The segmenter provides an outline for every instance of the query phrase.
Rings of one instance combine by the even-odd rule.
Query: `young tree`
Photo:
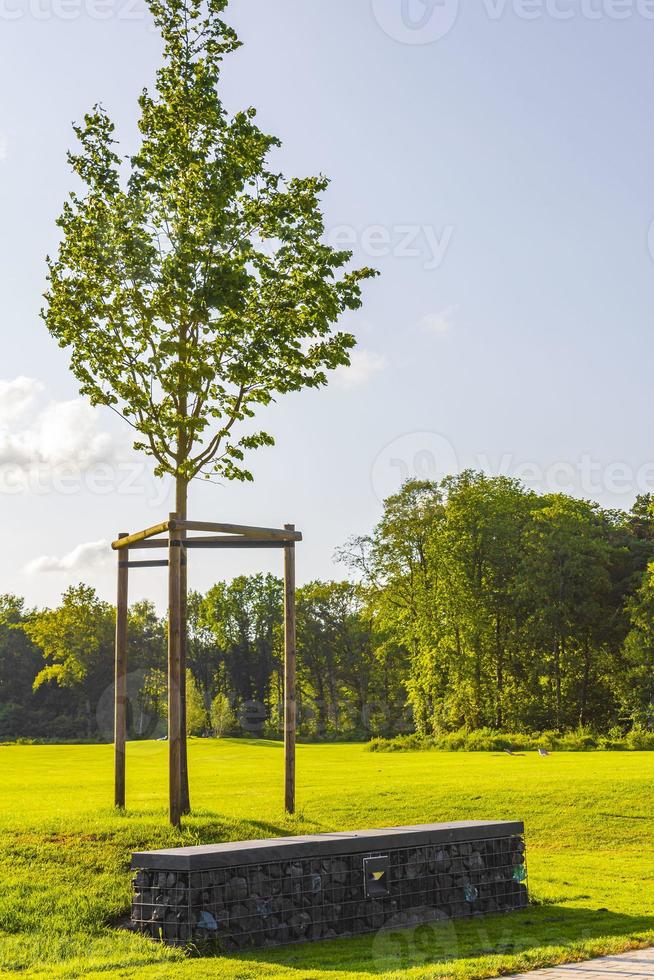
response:
[[[222,738],[232,730],[237,725],[236,718],[227,695],[223,693],[218,693],[212,702],[210,715],[213,732],[216,738]]]
[[[157,474],[175,479],[177,518],[186,520],[189,482],[200,476],[251,481],[245,451],[274,443],[271,434],[251,423],[257,409],[285,393],[326,384],[326,371],[348,363],[354,337],[333,329],[342,312],[360,307],[362,282],[373,270],[345,271],[352,254],[327,247],[319,198],[329,183],[323,176],[286,180],[268,160],[280,141],[258,129],[252,107],[229,117],[219,94],[222,59],[240,45],[235,33],[221,18],[228,0],[148,0],[165,51],[153,93],[145,90],[139,99],[141,145],[127,161],[118,155],[113,123],[102,105],[96,105],[75,130],[80,146],[68,159],[82,187],[70,194],[58,222],[62,235],[57,257],[49,261],[49,284],[43,316],[51,335],[70,352],[72,370],[91,403],[111,407],[135,429],[135,447],[153,457]]]
[[[203,736],[207,734],[211,726],[210,711],[207,710],[203,696],[196,683],[193,674],[187,670],[186,687],[188,701],[186,719],[186,729],[188,735]]]
[[[530,529],[525,536],[519,572],[525,604],[531,611],[526,624],[532,646],[540,650],[541,672],[546,681],[541,692],[542,705],[549,708],[549,726],[562,731],[576,723],[584,725],[603,718],[601,712],[610,712],[613,707],[612,682],[605,683],[613,672],[610,653],[622,641],[611,636],[610,625],[624,604],[624,596],[617,596],[617,610],[612,599],[612,571],[615,560],[614,528],[598,505],[559,494],[541,497]],[[592,691],[599,704],[592,712]]]

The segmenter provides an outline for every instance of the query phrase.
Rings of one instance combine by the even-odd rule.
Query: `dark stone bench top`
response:
[[[315,856],[376,852],[383,850],[432,844],[470,841],[524,834],[524,824],[520,821],[462,821],[370,830],[350,831],[317,835],[254,840],[132,853],[132,868],[172,871],[196,871],[303,858]]]

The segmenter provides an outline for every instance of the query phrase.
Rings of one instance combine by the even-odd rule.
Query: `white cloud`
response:
[[[8,146],[7,139],[0,133],[0,162],[5,161],[8,155]]]
[[[450,306],[438,312],[426,315],[419,321],[418,326],[425,331],[434,334],[444,334],[449,333],[453,326],[453,316],[457,310],[457,306]]]
[[[351,363],[349,367],[341,366],[335,370],[335,379],[340,386],[346,388],[358,387],[367,383],[372,377],[385,369],[387,360],[381,355],[361,348],[355,350],[351,355]]]
[[[0,427],[22,416],[32,406],[43,389],[43,385],[36,379],[23,376],[19,376],[11,380],[0,379]]]
[[[117,449],[111,436],[99,429],[99,412],[82,399],[49,403],[40,409],[35,402],[44,388],[36,379],[20,377],[11,380],[0,380],[0,465],[11,465],[27,476],[35,470],[53,470],[64,467],[79,473],[99,463],[114,463],[117,458]]]
[[[100,540],[81,544],[67,554],[60,558],[49,556],[42,556],[33,560],[25,567],[25,571],[29,574],[59,572],[85,571],[105,565],[111,557],[110,546],[106,540]]]

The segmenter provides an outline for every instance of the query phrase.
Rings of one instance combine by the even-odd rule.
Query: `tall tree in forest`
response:
[[[142,600],[134,603],[129,609],[128,631],[130,646],[130,661],[134,666],[146,670],[155,669],[164,670],[166,661],[166,634],[165,623],[161,620],[153,603],[148,600]]]
[[[92,404],[109,406],[135,429],[135,447],[153,457],[157,475],[170,475],[175,483],[177,516],[186,520],[189,484],[197,477],[251,480],[244,453],[274,441],[271,435],[251,422],[257,411],[281,394],[326,384],[326,370],[348,364],[354,337],[332,329],[342,313],[361,305],[361,281],[374,274],[371,270],[345,271],[352,254],[324,244],[320,198],[328,183],[324,176],[286,180],[268,160],[280,141],[258,129],[252,107],[229,117],[219,94],[222,60],[240,45],[235,33],[221,18],[228,0],[148,0],[165,51],[154,90],[139,97],[141,144],[127,161],[118,155],[112,120],[100,104],[75,129],[80,148],[68,158],[81,187],[71,194],[58,221],[62,236],[57,257],[49,262],[49,285],[43,317],[52,336],[71,353],[71,368]]]
[[[44,666],[42,652],[33,644],[24,631],[24,626],[30,615],[25,609],[24,599],[14,595],[0,595],[0,739],[14,734],[20,730],[23,725],[29,726],[29,707],[34,679]]]
[[[110,605],[100,600],[92,587],[80,584],[67,590],[59,607],[55,609],[46,609],[30,617],[23,628],[34,644],[42,650],[46,664],[33,681],[35,690],[45,683],[54,682],[63,688],[78,690],[82,696],[87,720],[87,735],[95,732],[95,710],[98,698],[109,685],[112,678],[113,610]]]
[[[370,731],[372,723],[389,727],[399,684],[393,684],[391,657],[378,655],[378,639],[373,626],[373,609],[364,600],[365,593],[361,586],[351,582],[315,581],[300,587],[297,596],[298,620],[298,659],[300,675],[305,691],[314,698],[316,713],[315,731],[323,737],[330,731],[340,734],[347,730]]]
[[[621,705],[625,717],[650,730],[654,727],[654,562],[646,571],[639,591],[630,601],[629,605],[632,627],[626,638],[622,670],[616,675],[616,684]]]
[[[411,664],[408,686],[421,674],[420,695],[412,698],[415,721],[419,728],[425,727],[433,713],[433,702],[428,692],[439,669],[432,656],[434,647],[433,639],[438,633],[439,611],[434,601],[435,582],[428,555],[434,536],[444,517],[444,500],[441,487],[432,481],[408,480],[398,492],[385,500],[383,516],[372,534],[351,539],[337,556],[359,576],[366,591],[368,602],[375,614],[376,631],[381,641],[377,649],[377,655],[382,663],[386,657],[389,665],[407,659]],[[429,635],[430,641],[423,645],[425,634]]]
[[[330,602],[330,583],[309,582],[297,590],[297,650],[300,682],[303,692],[311,690],[315,703],[317,725],[316,729],[318,734],[324,738],[329,730],[339,731],[339,649],[336,642],[336,628]]]
[[[202,619],[211,630],[222,653],[228,690],[221,692],[231,694],[240,710],[243,727],[259,735],[270,718],[270,702],[279,693],[271,689],[271,677],[280,675],[281,663],[276,642],[283,617],[282,608],[283,583],[271,574],[249,576],[239,576],[229,583],[218,583],[209,590],[203,602]]]
[[[202,594],[196,591],[191,591],[188,596],[188,621],[187,658],[188,668],[203,701],[205,713],[209,717],[213,701],[220,689],[219,684],[224,658],[224,653],[209,622],[213,612]]]
[[[461,693],[448,699],[453,713],[459,712],[461,722],[478,725],[489,724],[501,729],[506,723],[507,707],[511,699],[511,660],[516,655],[516,556],[520,554],[522,538],[535,498],[517,481],[504,477],[490,478],[479,472],[467,471],[443,481],[443,491],[446,498],[445,519],[433,536],[434,541],[428,553],[439,583],[439,600],[446,627],[445,646],[455,650],[450,677]]]
[[[544,682],[541,703],[547,712],[540,722],[561,731],[576,724],[587,725],[596,714],[591,711],[591,690],[600,695],[600,708],[605,712],[611,699],[610,686],[604,686],[601,675],[606,673],[604,655],[608,649],[619,649],[621,638],[611,637],[611,628],[622,612],[624,596],[612,601],[612,574],[620,542],[609,514],[595,504],[560,494],[540,497],[531,526],[525,536],[520,567],[521,596],[529,610],[525,643],[540,652],[537,662]]]
[[[385,500],[383,516],[372,534],[353,538],[338,553],[338,558],[358,575],[363,583],[383,625],[387,620],[393,623],[407,647],[415,649],[418,639],[417,622],[420,609],[430,605],[433,582],[428,565],[428,544],[444,514],[442,489],[436,484],[428,481],[410,480],[405,483],[400,491]]]

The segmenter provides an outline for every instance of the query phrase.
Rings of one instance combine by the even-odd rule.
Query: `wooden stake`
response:
[[[296,715],[296,625],[295,602],[295,543],[288,543],[285,547],[284,575],[285,579],[285,653],[284,676],[284,747],[285,769],[285,808],[288,814],[295,813],[295,783]],[[285,525],[285,531],[295,531],[295,525]]]
[[[129,572],[127,551],[118,551],[118,558],[116,623],[115,646],[115,696],[114,729],[115,789],[115,807],[125,809],[126,795],[125,789],[126,775],[126,739],[127,717],[127,633],[128,611],[128,584]],[[119,539],[127,537],[127,533],[121,533]]]
[[[180,578],[180,666],[181,715],[180,725],[183,736],[181,743],[180,762],[180,796],[181,814],[188,815],[191,811],[188,764],[188,743],[186,735],[187,717],[187,698],[186,675],[188,635],[188,584],[186,548],[182,546],[178,549],[181,555]],[[186,532],[182,529],[180,536],[182,540],[186,540]]]
[[[169,533],[169,614],[168,647],[168,731],[169,753],[169,803],[170,823],[176,827],[180,827],[182,810],[181,789],[181,730],[182,712],[181,653],[181,536],[179,531],[171,529]],[[170,514],[170,522],[176,521],[177,514]]]

